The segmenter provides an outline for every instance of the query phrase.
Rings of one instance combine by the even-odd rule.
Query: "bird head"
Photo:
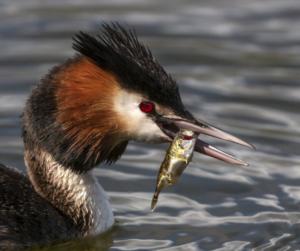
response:
[[[25,114],[24,131],[35,135],[37,143],[42,146],[56,158],[59,162],[76,170],[87,170],[103,161],[111,163],[115,161],[121,156],[130,140],[154,143],[170,142],[180,129],[191,130],[200,135],[204,134],[251,147],[248,143],[234,136],[195,118],[183,105],[177,84],[158,62],[147,47],[138,41],[136,34],[133,30],[128,30],[117,24],[109,25],[105,24],[96,36],[81,32],[74,36],[73,48],[78,52],[77,56],[60,66],[55,68],[45,77],[34,91],[27,103]],[[221,151],[198,139],[194,150],[234,164],[246,164],[236,158]]]

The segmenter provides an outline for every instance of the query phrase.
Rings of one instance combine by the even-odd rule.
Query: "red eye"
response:
[[[145,113],[149,113],[153,112],[155,107],[154,103],[145,101],[144,101],[140,103],[139,106],[140,110]]]

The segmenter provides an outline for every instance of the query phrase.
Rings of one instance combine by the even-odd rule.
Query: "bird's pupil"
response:
[[[139,106],[141,111],[145,113],[149,113],[153,111],[154,109],[154,104],[151,102],[141,102]]]

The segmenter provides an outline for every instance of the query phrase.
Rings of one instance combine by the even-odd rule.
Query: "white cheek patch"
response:
[[[119,115],[126,126],[126,131],[128,132],[128,136],[132,139],[139,141],[155,142],[159,142],[164,136],[164,134],[152,119],[140,110],[139,105],[143,100],[143,97],[137,94],[131,93],[124,91],[120,91],[115,100],[115,110]]]

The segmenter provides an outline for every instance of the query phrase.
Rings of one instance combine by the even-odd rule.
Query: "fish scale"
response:
[[[180,130],[177,134],[174,139],[171,143],[167,151],[164,159],[161,165],[157,176],[156,187],[152,200],[151,205],[151,210],[153,211],[157,204],[159,195],[161,191],[164,187],[174,185],[178,180],[181,175],[192,159],[197,137],[197,134],[192,131],[184,130]]]

